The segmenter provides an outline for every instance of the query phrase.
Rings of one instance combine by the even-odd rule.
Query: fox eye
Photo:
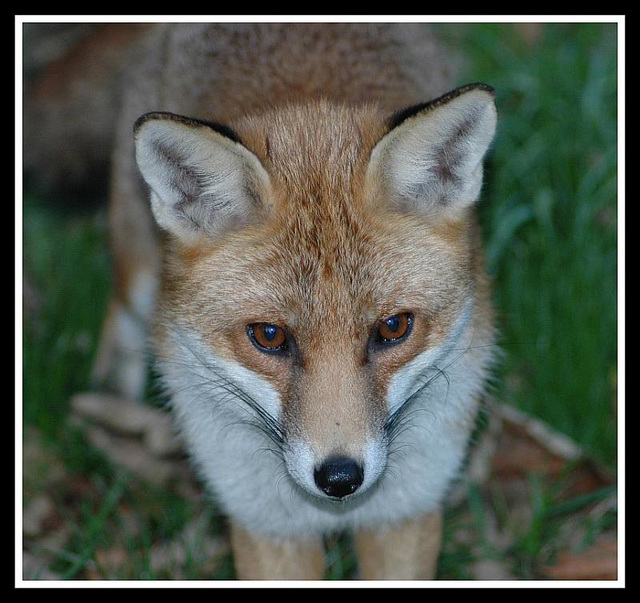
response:
[[[413,321],[413,316],[410,312],[405,312],[380,320],[375,332],[376,338],[378,344],[390,344],[399,343],[407,337],[410,333]]]
[[[278,353],[286,351],[287,347],[287,336],[283,328],[273,324],[267,323],[254,323],[247,326],[247,334],[252,343],[261,351],[271,353]]]

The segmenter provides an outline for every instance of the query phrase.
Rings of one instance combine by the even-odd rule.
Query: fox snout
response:
[[[372,384],[367,367],[360,364],[348,345],[340,346],[334,341],[332,345],[318,346],[318,356],[313,359],[309,358],[298,372],[296,387],[282,405],[282,418],[287,440],[284,452],[286,466],[293,480],[311,494],[323,498],[340,499],[365,492],[378,480],[386,465],[387,447],[384,427],[386,414],[384,396]]]
[[[315,455],[308,444],[300,441],[290,445],[284,455],[287,469],[296,484],[311,494],[321,498],[340,499],[364,493],[378,481],[386,466],[386,448],[384,440],[367,442],[361,453],[349,452],[334,452],[325,456]]]

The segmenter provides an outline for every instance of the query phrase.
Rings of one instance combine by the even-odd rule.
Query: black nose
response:
[[[353,493],[359,488],[363,481],[363,469],[357,462],[349,458],[343,457],[335,457],[329,459],[320,466],[314,473],[315,482],[319,489],[329,496],[337,498],[342,498]]]

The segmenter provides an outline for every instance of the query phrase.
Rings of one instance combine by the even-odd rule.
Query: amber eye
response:
[[[411,329],[413,318],[411,313],[405,312],[383,319],[378,323],[377,332],[377,339],[379,344],[398,343],[407,337]]]
[[[254,323],[247,326],[247,333],[249,338],[259,350],[267,352],[284,352],[287,348],[287,337],[285,331],[279,326],[267,323]]]

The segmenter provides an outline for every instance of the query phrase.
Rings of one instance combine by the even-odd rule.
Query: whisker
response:
[[[444,401],[446,405],[451,384],[451,380],[448,370],[456,365],[468,351],[485,347],[491,347],[495,344],[472,346],[473,334],[470,342],[465,346],[450,349],[447,353],[458,352],[442,367],[432,364],[427,367],[424,374],[417,379],[418,387],[394,410],[385,423],[384,428],[388,442],[390,455],[398,447],[397,443],[401,434],[414,427],[417,423],[411,420],[416,410],[428,411],[428,408],[414,408],[409,413],[409,409],[427,393],[434,382],[442,378],[446,381],[446,387]]]
[[[266,447],[269,451],[281,454],[285,441],[284,429],[280,421],[269,413],[259,402],[216,367],[209,363],[191,346],[182,339],[181,344],[182,348],[189,353],[191,357],[187,359],[173,357],[166,355],[157,355],[156,363],[188,369],[191,375],[199,378],[196,383],[192,383],[176,391],[183,393],[191,388],[198,392],[198,399],[205,396],[216,402],[217,407],[234,402],[240,410],[248,413],[249,417],[232,422],[236,424],[255,428],[266,436],[277,447]]]

